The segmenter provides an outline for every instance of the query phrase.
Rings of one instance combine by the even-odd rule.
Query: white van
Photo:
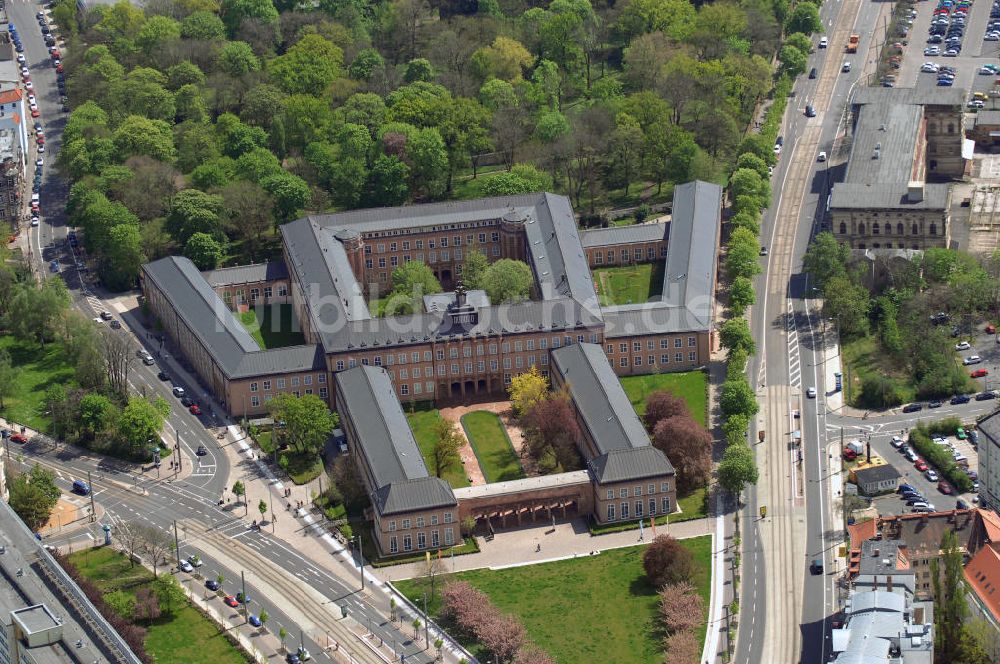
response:
[[[827,48],[828,44],[828,38],[824,36],[820,38],[819,44],[819,48]]]

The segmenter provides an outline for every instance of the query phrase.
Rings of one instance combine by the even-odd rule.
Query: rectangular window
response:
[[[285,379],[283,378],[278,378],[277,381],[277,389],[284,389],[285,387]]]
[[[621,518],[624,520],[629,518],[629,502],[621,502]]]
[[[399,377],[401,380],[405,380],[409,378],[409,373],[407,369],[403,368],[399,370]]]
[[[661,502],[662,508],[660,513],[667,514],[671,513],[670,502],[670,497],[662,497]]]
[[[272,296],[272,287],[267,285],[264,289],[264,295],[265,299],[270,299]]]
[[[649,511],[649,515],[652,516],[656,514],[656,498],[649,498],[648,505]]]
[[[623,367],[628,367],[629,363],[629,361],[628,357],[621,357],[620,360],[620,366]]]
[[[497,232],[492,232],[491,235],[491,241],[494,242],[498,242],[499,240],[499,233]]]
[[[405,530],[410,529],[411,525],[411,520],[409,519],[403,519],[402,522],[401,526],[403,530]]]
[[[286,296],[287,294],[287,286],[283,284],[279,284],[278,287],[278,295],[281,296]]]
[[[422,370],[418,367],[416,367],[412,369],[412,377],[415,378],[421,378],[422,376]]]
[[[291,379],[291,387],[295,387],[299,386],[299,377],[294,375]]]
[[[666,338],[661,338],[660,341],[660,348],[663,349],[668,349],[669,347],[669,340]]]
[[[416,239],[416,249],[423,249],[424,243],[422,239],[418,239],[417,241]]]
[[[518,370],[519,369],[523,368],[523,358],[520,356],[516,356],[515,361],[515,366]]]
[[[655,346],[655,344],[654,340],[650,339],[648,340],[647,341],[647,350],[654,350]]]
[[[556,336],[554,336],[551,340],[551,348],[556,349],[560,347],[560,337]]]
[[[445,250],[443,250],[440,255],[441,261],[446,262],[450,260],[449,251]]]
[[[667,482],[662,482],[661,485],[661,492],[664,493],[669,492],[669,483]]]
[[[403,241],[402,244],[402,249],[405,251],[410,250],[410,242],[408,241]]]
[[[439,521],[439,516],[435,514],[430,516],[430,522],[431,526],[438,525]]]
[[[647,358],[647,364],[652,365],[656,364],[655,363],[655,356],[650,354]]]
[[[425,382],[425,392],[429,394],[433,394],[434,388],[434,386],[433,382],[427,381],[429,382]],[[428,370],[428,373],[430,373],[430,370]]]
[[[633,351],[636,352],[640,352],[641,350],[641,342],[637,341],[633,341]]]
[[[607,498],[608,500],[612,500],[615,498],[614,491],[613,489],[608,489],[607,492]]]
[[[453,513],[449,512],[445,512],[447,513],[444,513],[444,523],[448,524],[453,522]]]
[[[396,535],[395,536],[390,537],[390,544],[389,549],[392,554],[398,553],[398,544]]]
[[[403,551],[407,552],[412,550],[412,536],[408,534],[403,537]]]
[[[319,396],[324,399],[328,398],[328,388],[322,386],[319,390]]]
[[[674,348],[681,348],[682,346],[682,340],[679,338],[675,338],[674,341]]]
[[[654,483],[650,483],[647,487],[647,495],[651,495],[655,493],[655,485]]]
[[[442,247],[448,247],[449,245],[449,241],[447,237],[441,237],[439,241],[439,245]]]
[[[638,499],[635,503],[635,517],[640,519],[643,515],[643,501]]]
[[[471,362],[466,362],[464,365],[465,373],[469,374],[473,372],[473,363]]]
[[[542,351],[548,348],[548,341],[547,339],[543,337],[543,338],[539,339],[539,347]]]
[[[402,384],[400,387],[400,391],[401,395],[405,396],[409,394],[409,385],[407,384]]]
[[[445,534],[445,545],[449,546],[454,543],[454,537],[452,528],[446,528],[444,532]]]
[[[502,351],[505,355],[506,354],[510,352],[510,343],[505,341],[502,345]]]
[[[511,358],[507,357],[506,356],[503,360],[503,365],[504,369],[511,369]]]
[[[498,371],[498,361],[495,359],[491,359],[490,362],[490,369],[493,373],[494,372]]]
[[[308,374],[303,377],[303,385],[307,386],[312,384],[312,376]],[[381,357],[376,355],[375,360],[375,365],[380,367],[381,361]]]
[[[466,346],[463,346],[463,351],[462,353],[463,357],[468,358],[472,357],[472,347],[468,345],[464,345]]]
[[[393,252],[397,251],[397,243],[395,242],[391,242],[389,246],[390,247],[390,251]]]
[[[337,360],[336,365],[336,371],[343,371],[345,367],[344,366],[344,361],[342,360]],[[283,387],[283,385],[279,385],[279,388]]]
[[[251,396],[251,406],[255,408],[259,406],[260,402],[258,396],[254,395],[255,396]]]
[[[436,548],[440,546],[440,539],[438,530],[431,530],[431,547]]]
[[[548,365],[548,355],[544,353],[541,357],[541,363],[544,367],[544,365]],[[547,372],[542,372],[545,373]]]
[[[688,337],[688,347],[692,347],[696,346],[696,337],[690,336],[692,337]]]
[[[438,375],[441,376],[445,376],[447,372],[447,367],[443,364],[438,366]]]
[[[388,524],[388,529],[391,533],[392,532],[396,531],[397,527],[396,521],[395,520],[391,520]]]
[[[418,382],[414,383],[413,388],[414,394],[421,394],[422,392],[422,383]]]
[[[490,344],[489,347],[489,354],[492,355],[496,355],[497,353],[497,345],[495,344]]]
[[[519,340],[515,342],[514,346],[515,352],[522,352],[523,350],[523,343]]]
[[[679,363],[684,361],[683,360],[683,354],[681,353],[676,353],[675,356],[675,361]]]
[[[642,364],[642,357],[637,355],[634,359],[634,365],[637,366],[641,366]]]
[[[614,345],[612,344],[607,344],[607,353],[609,354],[613,354],[614,352]]]
[[[458,357],[458,349],[455,347],[453,347],[449,349],[449,358],[453,359]]]
[[[425,523],[425,520],[423,516],[420,516],[416,518],[416,528],[420,528],[424,527]]]
[[[264,380],[263,383],[263,390],[266,391],[270,391],[271,389],[271,381],[269,380]]]
[[[596,252],[595,259],[595,261],[597,265],[601,265],[604,263],[603,254],[600,252]]]
[[[427,350],[429,351],[424,351],[423,355],[423,359],[425,362],[429,362],[432,360],[432,356],[431,351]],[[414,353],[414,357],[419,357],[419,353]]]
[[[627,487],[621,487],[619,491],[619,497],[622,498],[627,498],[628,496],[628,491]]]
[[[607,505],[607,520],[612,521],[616,519],[615,510],[615,503],[611,503]]]
[[[689,361],[693,362],[696,361],[697,356],[696,352],[693,351],[688,353],[688,357]]]
[[[386,266],[386,261],[384,257],[380,257],[378,260],[378,264],[379,268],[385,268]]]
[[[451,374],[456,376],[459,372],[459,364],[457,363],[452,363],[451,366]]]
[[[486,234],[484,233],[479,233],[478,238],[479,243],[485,243],[486,241]]]
[[[251,382],[250,387],[250,392],[254,392],[258,391],[258,383],[256,382]]]
[[[394,256],[396,255],[390,257],[390,266],[392,267],[396,267],[399,265],[398,256]]]
[[[377,252],[380,253],[385,253],[385,244],[378,244],[377,247]]]
[[[621,353],[627,353],[628,351],[628,347],[627,343],[621,343],[620,342],[619,347]]]
[[[662,364],[668,364],[669,362],[669,354],[663,354],[665,355],[661,355],[660,362]]]
[[[444,353],[443,349],[437,349],[435,352],[436,360],[440,361],[444,359]]]

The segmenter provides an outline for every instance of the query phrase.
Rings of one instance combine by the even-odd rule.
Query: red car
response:
[[[223,600],[226,605],[233,608],[237,608],[239,604],[236,598],[231,595],[226,595]]]
[[[22,444],[26,444],[28,441],[27,437],[23,434],[19,433],[14,433],[16,434],[11,435],[10,440],[15,443]]]
[[[197,403],[193,403],[189,408],[190,413],[196,415],[200,415],[201,411],[200,407]]]
[[[971,378],[980,378],[984,377],[988,375],[988,370],[984,368],[980,368],[970,373]]]
[[[44,145],[45,143],[45,139],[43,135],[40,135],[36,136],[36,143],[39,145]]]
[[[853,460],[857,457],[857,453],[853,450],[849,448],[845,448],[843,452],[843,457],[849,461]]]
[[[60,64],[56,65],[56,69],[57,73],[63,73],[64,71],[64,67],[61,62]]]
[[[952,487],[946,482],[942,480],[938,484],[938,490],[942,493],[950,496],[953,492]]]
[[[40,112],[37,108],[32,110],[31,111],[31,117],[34,118],[39,118],[40,116]]]
[[[917,470],[922,472],[927,470],[928,466],[926,462],[921,459],[917,459],[914,465]]]
[[[992,324],[988,324],[985,328],[985,332],[989,334],[995,334],[996,332],[996,327]]]

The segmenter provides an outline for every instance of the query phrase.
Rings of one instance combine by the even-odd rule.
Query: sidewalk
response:
[[[638,529],[590,537],[585,518],[581,517],[568,522],[557,523],[554,529],[545,521],[533,526],[498,531],[491,543],[477,537],[481,549],[479,553],[442,558],[449,573],[484,568],[494,569],[524,564],[535,564],[589,555],[603,551],[649,543],[655,536],[649,527],[644,528],[642,540]],[[674,524],[656,526],[656,535],[669,534],[678,539],[682,539],[712,534],[714,519],[703,518]],[[426,564],[421,562],[379,568],[378,575],[387,581],[396,581],[420,576],[426,572]]]
[[[246,489],[245,499],[251,507],[249,515],[244,518],[248,523],[260,514],[254,508],[262,499],[269,504],[269,510],[262,522],[262,532],[286,542],[295,552],[341,580],[349,588],[357,588],[360,572],[350,551],[321,526],[323,519],[311,509],[311,494],[319,490],[319,481],[300,486],[286,485],[291,491],[289,498],[284,496],[286,484],[275,476],[269,467],[252,447],[252,440],[237,426],[229,424],[222,449],[231,462],[226,497],[233,502],[237,498],[231,495],[231,488],[236,481],[242,481]],[[397,613],[403,616],[399,629],[405,633],[404,627],[418,615],[406,609],[406,603],[366,566],[364,570],[366,589],[358,596],[386,619],[390,614],[390,596],[397,601]],[[429,631],[431,644],[438,638],[444,640],[444,662],[455,663],[463,658],[474,661],[451,637],[431,623]],[[353,616],[341,621],[357,639],[386,662],[392,661],[393,652],[386,643],[379,647],[361,636],[368,633],[366,627],[355,620]],[[315,592],[307,581],[289,576],[293,583],[301,585],[305,593]],[[305,508],[295,508],[297,501],[303,501]],[[269,512],[272,504],[276,514]],[[293,509],[285,510],[289,502]],[[333,608],[328,609],[333,617]]]

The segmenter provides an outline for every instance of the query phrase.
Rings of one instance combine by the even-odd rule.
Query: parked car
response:
[[[949,403],[952,405],[959,405],[969,403],[972,399],[967,395],[957,395],[952,397]]]
[[[969,365],[981,363],[982,360],[980,356],[976,355],[970,355],[963,359],[963,365]]]
[[[215,591],[219,590],[220,586],[219,582],[214,579],[209,579],[205,581],[205,587],[210,590]]]
[[[90,487],[85,481],[81,480],[74,480],[72,487],[73,492],[82,495],[89,495],[91,491]]]
[[[239,606],[239,603],[234,596],[230,595],[226,595],[223,600],[226,605],[230,607],[235,608]]]
[[[971,344],[967,341],[963,341],[955,345],[955,351],[967,350],[971,348]]]
[[[925,475],[929,481],[934,482],[938,481],[939,477],[934,469],[929,469],[925,471]]]
[[[261,627],[262,623],[260,619],[257,615],[251,614],[248,617],[248,622],[254,627]]]
[[[917,412],[923,409],[923,404],[919,403],[911,403],[903,407],[902,412],[905,413]]]
[[[946,495],[952,495],[953,491],[952,487],[945,481],[941,480],[938,484],[938,490],[942,493]]]
[[[971,378],[980,378],[984,377],[988,375],[988,370],[984,368],[980,368],[971,372],[970,375]]]
[[[193,566],[185,560],[181,560],[178,566],[180,570],[191,574],[194,570]]]

